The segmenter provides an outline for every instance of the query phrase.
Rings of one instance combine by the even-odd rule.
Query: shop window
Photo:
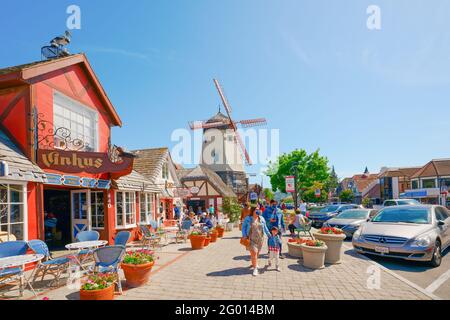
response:
[[[418,180],[413,180],[412,183],[412,189],[419,189],[419,184]]]
[[[422,187],[425,188],[436,188],[436,183],[435,179],[425,179],[423,180],[422,181]]]
[[[135,192],[128,192],[116,191],[116,226],[119,228],[125,228],[134,227],[136,222],[135,223],[136,211],[136,205]]]
[[[98,132],[97,128],[98,124],[98,113],[94,110],[83,105],[55,91],[54,97],[53,120],[55,131],[59,128],[66,128],[70,133],[70,139],[64,139],[66,134],[62,131],[60,132],[56,132],[55,139],[55,148],[69,149],[80,151],[97,151]],[[82,149],[78,144],[81,140],[83,147]],[[68,143],[72,145],[65,145]]]
[[[140,196],[140,222],[143,224],[149,224],[153,219],[154,209],[154,195],[151,193],[141,193]]]
[[[4,184],[0,184],[0,242],[18,240],[27,240],[25,225],[26,216],[25,218],[24,186],[20,185]]]
[[[103,229],[104,227],[104,216],[105,218],[104,209],[104,194],[101,190],[101,192],[91,192],[91,216],[92,228],[95,229]]]

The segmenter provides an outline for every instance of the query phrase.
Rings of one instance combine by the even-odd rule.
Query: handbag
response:
[[[250,245],[250,240],[249,238],[251,233],[252,227],[253,222],[250,227],[249,233],[249,237],[245,238],[247,237],[241,237],[240,242],[240,244],[246,247],[247,249]]]

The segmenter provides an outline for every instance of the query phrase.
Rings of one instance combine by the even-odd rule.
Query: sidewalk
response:
[[[204,249],[199,251],[191,251],[188,244],[171,245],[163,248],[162,252],[157,254],[161,257],[154,270],[149,283],[143,287],[125,290],[123,296],[116,296],[116,300],[137,299],[169,299],[173,300],[214,299],[277,299],[348,299],[352,300],[365,299],[430,299],[430,297],[380,268],[381,284],[381,289],[368,289],[367,282],[370,276],[367,272],[372,263],[366,259],[362,259],[351,250],[346,249],[342,264],[329,266],[321,270],[313,271],[303,267],[297,260],[288,256],[281,262],[282,272],[277,272],[273,270],[263,270],[258,277],[253,277],[249,268],[250,262],[248,254],[239,243],[240,233],[236,230],[225,234],[224,238]],[[64,287],[44,294],[50,299],[78,299],[78,293]],[[266,255],[260,261],[260,267],[264,266],[266,262]],[[42,295],[36,299],[43,299]]]

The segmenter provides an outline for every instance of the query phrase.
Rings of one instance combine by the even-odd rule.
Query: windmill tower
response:
[[[239,197],[247,193],[248,182],[245,171],[244,164],[251,165],[252,163],[249,155],[241,136],[238,131],[239,126],[244,128],[263,125],[267,123],[266,119],[262,118],[248,120],[234,121],[232,118],[232,110],[218,81],[214,78],[214,83],[217,89],[226,113],[225,115],[220,111],[214,116],[206,121],[198,121],[189,123],[191,130],[203,130],[203,137],[202,152],[200,160],[200,164],[205,166],[218,174],[224,182],[232,188]]]

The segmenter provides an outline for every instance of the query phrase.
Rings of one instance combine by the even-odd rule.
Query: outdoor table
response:
[[[34,290],[30,281],[34,274],[35,270],[34,269],[29,278],[26,278],[24,274],[24,268],[26,264],[28,264],[41,261],[45,256],[41,254],[31,254],[29,255],[23,255],[15,256],[0,258],[0,269],[5,269],[9,268],[20,267],[21,271],[20,277],[25,280],[27,287],[28,285],[35,296],[36,296],[36,292]]]
[[[78,258],[78,255],[82,250],[87,249],[94,249],[99,247],[104,246],[109,242],[105,240],[98,240],[96,241],[88,241],[71,243],[66,245],[65,247],[70,251],[74,250],[77,251],[77,255],[74,256],[75,262],[79,265],[81,269],[84,269],[81,262]]]

